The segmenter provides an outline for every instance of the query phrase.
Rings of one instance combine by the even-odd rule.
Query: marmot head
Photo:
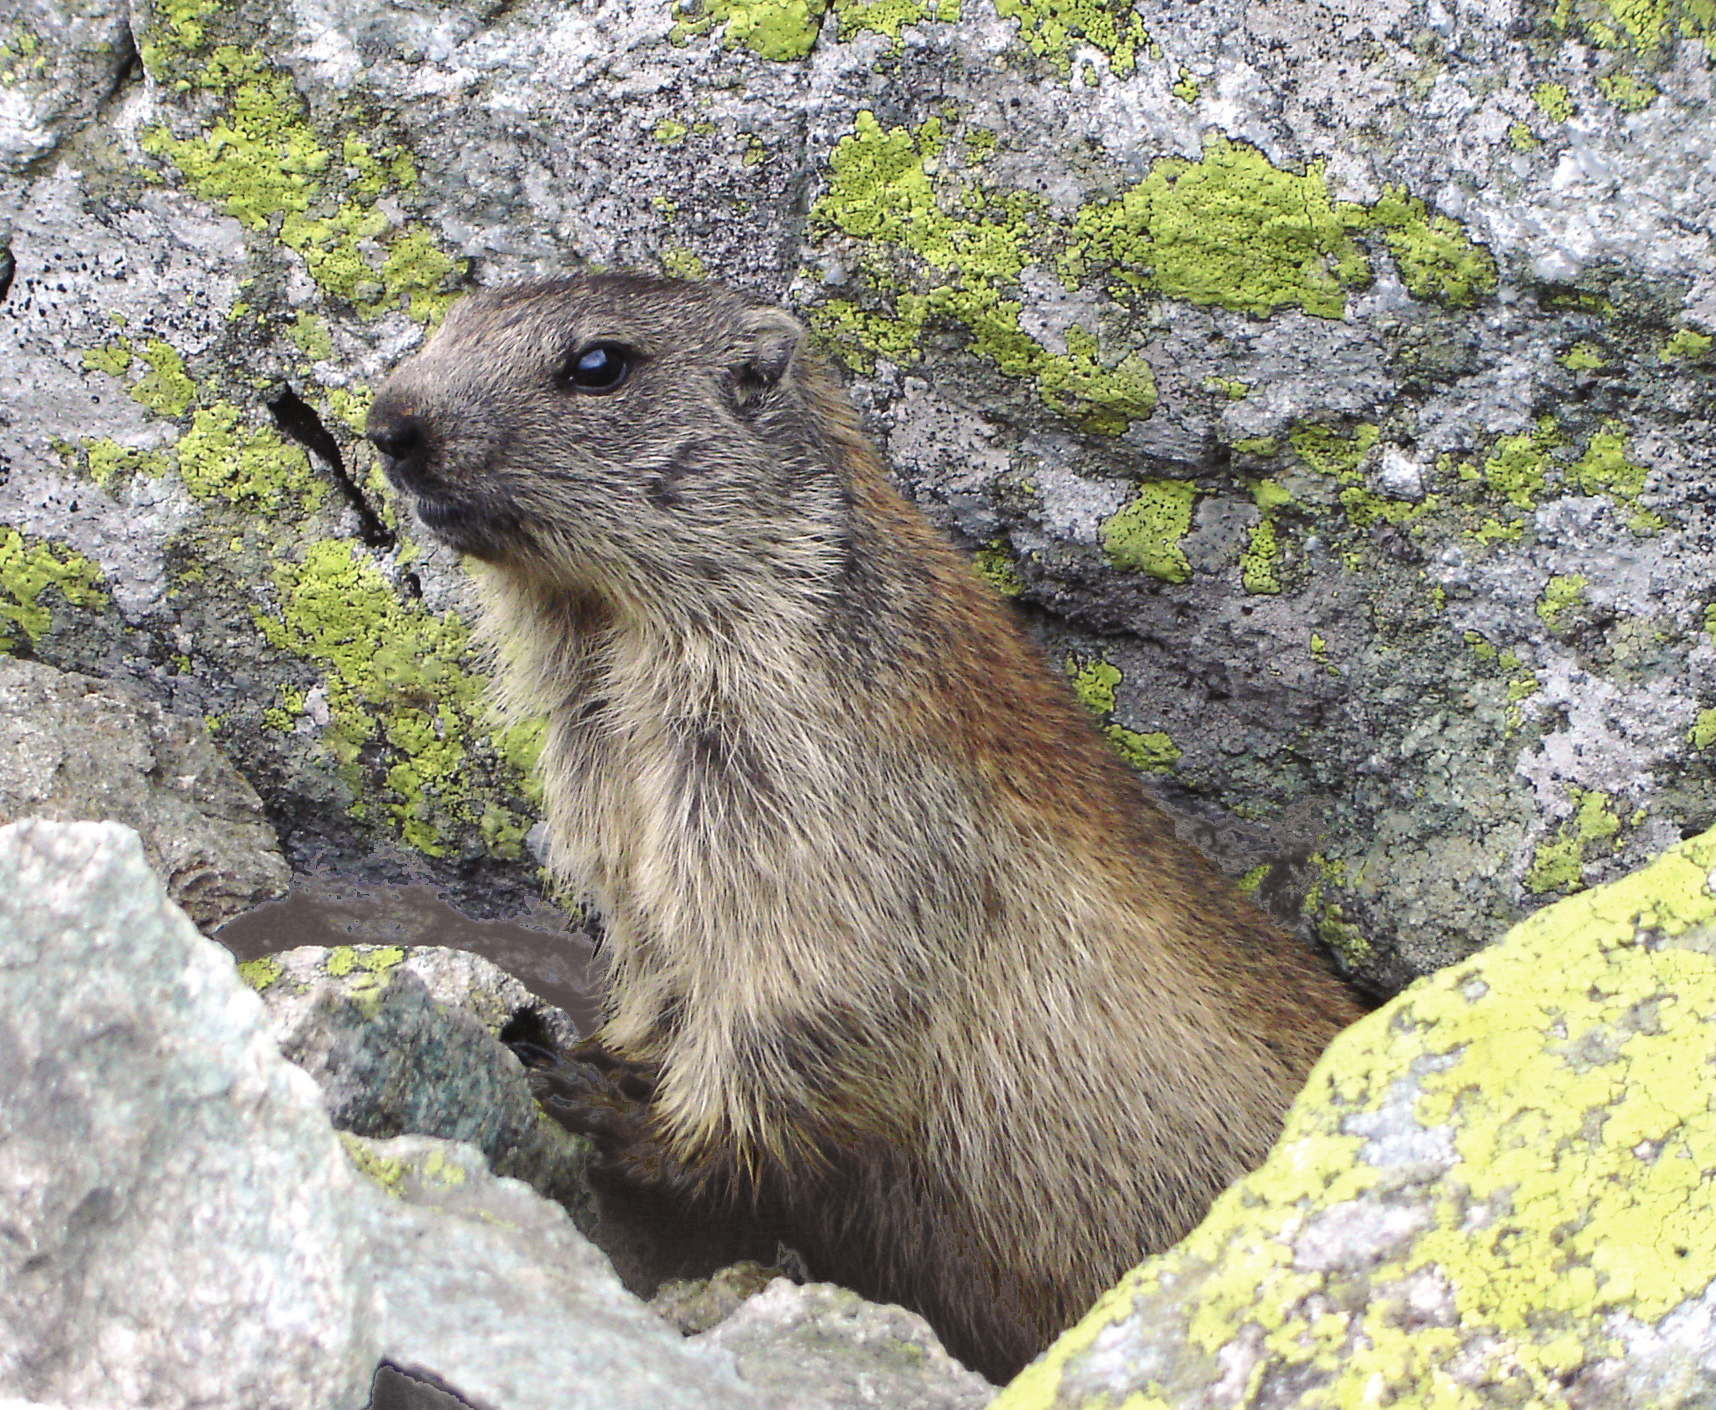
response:
[[[456,304],[427,346],[397,369],[378,392],[366,425],[387,474],[431,532],[465,554],[547,583],[645,604],[726,595],[790,578],[804,588],[838,571],[847,499],[838,451],[827,438],[812,384],[820,384],[801,326],[783,311],[723,286],[627,276],[587,276],[480,291]]]

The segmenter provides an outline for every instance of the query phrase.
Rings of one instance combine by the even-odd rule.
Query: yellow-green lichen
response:
[[[1249,869],[1234,880],[1237,889],[1248,895],[1255,895],[1264,880],[1272,869],[1271,863],[1261,863]]]
[[[1567,87],[1563,84],[1546,82],[1535,87],[1532,94],[1534,103],[1545,116],[1556,122],[1566,122],[1573,116],[1573,110]]]
[[[139,351],[127,337],[119,336],[108,344],[83,351],[81,358],[84,368],[103,372],[122,381],[140,359],[146,370],[125,388],[130,397],[157,416],[171,418],[181,417],[196,398],[196,386],[185,370],[182,357],[170,344],[158,339],[150,341]]]
[[[1379,427],[1365,422],[1349,430],[1301,422],[1290,431],[1289,439],[1294,452],[1307,467],[1338,482],[1337,500],[1352,527],[1364,530],[1377,523],[1406,524],[1435,509],[1441,501],[1434,494],[1416,502],[1384,498],[1365,487],[1361,464],[1379,440]]]
[[[240,979],[255,991],[262,992],[281,979],[285,972],[279,961],[274,956],[265,956],[260,958],[239,963],[236,967]]]
[[[1190,578],[1191,567],[1179,543],[1189,531],[1196,490],[1191,481],[1155,480],[1142,482],[1135,497],[1100,525],[1100,538],[1106,556],[1116,567],[1145,573],[1168,582],[1179,583]]]
[[[406,1163],[398,1159],[380,1156],[361,1138],[344,1131],[335,1131],[352,1166],[388,1194],[398,1198],[403,1197],[403,1185],[407,1169]]]
[[[656,123],[652,134],[655,140],[665,145],[677,145],[683,143],[689,131],[686,124],[674,118],[663,118]]]
[[[1431,216],[1423,202],[1392,186],[1371,206],[1330,200],[1321,162],[1312,162],[1301,176],[1275,167],[1253,146],[1212,138],[1198,163],[1165,158],[1116,201],[1088,204],[1074,217],[1074,250],[1063,266],[1075,274],[1091,263],[1108,267],[1120,291],[1156,290],[1168,296],[1263,315],[1292,304],[1326,317],[1343,316],[1346,290],[1364,285],[1371,277],[1370,263],[1353,236],[1370,230],[1381,234],[1413,296],[1467,307],[1496,286],[1494,259],[1447,216]]]
[[[99,347],[84,350],[81,355],[82,365],[87,369],[102,372],[117,379],[123,378],[132,364],[133,352],[130,340],[122,336],[110,343]]]
[[[1183,753],[1164,731],[1141,733],[1107,721],[1117,706],[1115,690],[1122,678],[1121,672],[1109,662],[1098,659],[1082,664],[1070,656],[1065,664],[1068,678],[1079,701],[1103,724],[1103,732],[1125,762],[1140,772],[1170,772]]]
[[[1570,794],[1575,805],[1574,816],[1558,830],[1554,837],[1542,843],[1535,849],[1532,863],[1522,880],[1525,887],[1534,894],[1576,890],[1581,885],[1584,862],[1595,844],[1613,839],[1620,832],[1621,824],[1607,793],[1572,788]]]
[[[1716,54],[1716,4],[1711,0],[1556,0],[1551,19],[1558,27],[1581,35],[1599,48],[1639,58],[1655,58],[1681,38],[1701,41],[1711,54]]]
[[[1252,528],[1246,547],[1240,554],[1241,583],[1247,592],[1258,594],[1278,594],[1282,588],[1274,570],[1279,548],[1274,522],[1265,516]]]
[[[1542,142],[1525,123],[1515,121],[1508,129],[1508,141],[1516,152],[1527,153],[1541,148]]]
[[[1563,354],[1558,357],[1557,361],[1568,370],[1576,372],[1597,370],[1605,367],[1607,363],[1599,348],[1589,341],[1582,340],[1575,343]]]
[[[1003,597],[1016,597],[1024,591],[1025,585],[1014,567],[1012,558],[1004,542],[998,538],[974,554],[974,565],[978,573]]]
[[[1568,624],[1570,611],[1584,598],[1587,580],[1583,574],[1556,575],[1549,579],[1535,609],[1539,617],[1551,631],[1562,631]]]
[[[1493,257],[1485,247],[1475,244],[1458,223],[1446,216],[1428,214],[1424,201],[1408,196],[1404,188],[1388,187],[1381,198],[1368,208],[1342,205],[1343,217],[1356,227],[1380,230],[1409,292],[1417,299],[1441,302],[1456,307],[1469,307],[1496,288],[1497,272]]]
[[[707,279],[707,271],[701,258],[689,250],[669,248],[663,251],[660,257],[663,271],[668,277],[693,281],[701,281]]]
[[[1167,773],[1171,771],[1183,753],[1165,732],[1157,731],[1142,733],[1111,723],[1102,731],[1126,763],[1139,772]]]
[[[328,388],[326,394],[329,406],[342,423],[355,434],[361,436],[367,421],[368,410],[373,397],[373,390],[366,388],[355,391],[341,388]]]
[[[1070,54],[1075,45],[1082,44],[1096,48],[1108,56],[1113,71],[1122,77],[1133,73],[1139,52],[1150,43],[1142,18],[1129,0],[995,0],[996,11],[1005,19],[1020,20],[1020,36],[1031,51],[1052,61],[1064,76],[1070,71]]]
[[[94,482],[105,489],[110,489],[123,479],[140,475],[158,479],[170,471],[173,461],[169,453],[161,451],[145,451],[123,445],[108,438],[90,438],[82,442],[87,472]]]
[[[980,129],[960,143],[936,116],[917,128],[883,128],[867,109],[831,154],[828,187],[812,208],[813,229],[845,239],[853,280],[812,312],[820,331],[851,365],[868,370],[877,357],[903,363],[919,356],[929,329],[963,329],[969,350],[1008,374],[1034,380],[1045,403],[1095,432],[1112,434],[1150,413],[1156,398],[1153,375],[1141,352],[1118,341],[1132,335],[1125,320],[1089,316],[1041,342],[1022,328],[1022,278],[1028,270],[1054,270],[1070,290],[1094,270],[1124,307],[1144,296],[1164,296],[1266,315],[1289,305],[1331,317],[1344,313],[1345,290],[1369,282],[1372,265],[1354,235],[1373,233],[1389,248],[1414,295],[1464,306],[1494,287],[1494,261],[1455,225],[1397,189],[1370,206],[1331,202],[1320,162],[1297,174],[1276,168],[1255,148],[1215,137],[1197,162],[1166,158],[1115,199],[1090,202],[1065,220],[1037,194],[987,185],[980,172],[989,152]]]
[[[1349,968],[1361,966],[1374,958],[1374,948],[1360,928],[1346,919],[1342,905],[1328,896],[1329,890],[1347,885],[1348,875],[1345,862],[1315,850],[1309,858],[1314,874],[1302,905],[1302,914],[1313,922],[1319,939]],[[1313,655],[1321,650],[1321,638],[1313,634]]]
[[[305,712],[306,693],[287,687],[281,687],[278,692],[279,706],[265,708],[263,712],[263,723],[265,727],[284,733],[292,732],[300,716]]]
[[[1586,494],[1608,494],[1619,508],[1630,511],[1626,522],[1635,533],[1650,533],[1665,527],[1663,521],[1653,513],[1640,507],[1638,502],[1650,469],[1626,457],[1626,430],[1622,423],[1611,421],[1590,438],[1586,450],[1567,470],[1567,484]]]
[[[313,313],[297,310],[293,324],[288,330],[288,336],[304,355],[314,361],[322,361],[331,358],[333,354],[332,340],[324,319]]]
[[[1660,94],[1655,86],[1624,71],[1617,71],[1597,79],[1597,87],[1607,100],[1623,112],[1638,112],[1648,107]]]
[[[1637,874],[1542,909],[1474,958],[1429,977],[1337,1039],[1317,1066],[1265,1167],[1226,1192],[1188,1239],[1134,1271],[996,1399],[993,1410],[1090,1405],[1091,1369],[1100,1365],[1101,1401],[1133,1410],[1189,1404],[1229,1363],[1242,1366],[1232,1403],[1260,1401],[1266,1387],[1290,1386],[1301,1410],[1348,1410],[1385,1403],[1457,1410],[1562,1405],[1578,1370],[1626,1354],[1615,1323],[1628,1322],[1646,1336],[1676,1308],[1695,1305],[1711,1281],[1716,1212],[1705,1187],[1716,1162],[1716,966],[1709,954],[1716,916],[1708,879],[1716,864],[1716,832],[1683,843]],[[1388,1232],[1354,1269],[1327,1254],[1368,1217]],[[1442,1151],[1432,1186],[1410,1164],[1430,1150]],[[1131,1375],[1111,1347],[1140,1344],[1139,1371]]]
[[[419,322],[431,325],[437,324],[459,293],[452,285],[458,270],[458,263],[439,249],[426,231],[419,228],[405,231],[393,239],[382,262],[382,295],[378,305],[359,305],[362,312],[390,307],[403,298],[409,317]]]
[[[381,976],[404,960],[406,951],[400,946],[342,946],[331,947],[323,964],[324,971],[330,977],[348,981],[344,990],[349,996],[369,1001],[379,998]]]
[[[140,49],[148,71],[180,88],[197,87],[219,99],[219,113],[206,128],[181,138],[167,125],[150,126],[138,138],[144,150],[171,163],[200,197],[218,206],[252,232],[269,232],[300,257],[315,283],[327,294],[350,302],[366,317],[405,305],[420,322],[436,317],[453,295],[445,286],[455,262],[438,252],[422,229],[397,229],[377,202],[388,178],[408,187],[416,179],[407,154],[391,148],[373,155],[367,143],[341,140],[338,160],[312,124],[288,73],[270,66],[257,52],[231,43],[205,47],[207,25],[221,16],[220,6],[196,1],[158,8]]]
[[[328,489],[314,474],[304,450],[283,440],[271,426],[246,426],[239,407],[221,402],[195,412],[191,426],[180,438],[175,448],[180,477],[193,498],[206,502],[222,501],[241,508],[272,513],[288,505],[306,513],[323,503]]]
[[[899,46],[904,25],[932,21],[951,23],[959,18],[960,0],[832,0],[838,24],[838,37],[844,42],[865,31],[884,35]]]
[[[128,394],[141,405],[161,417],[176,418],[183,415],[195,398],[196,386],[185,370],[181,356],[172,346],[160,340],[151,340],[138,355],[149,370],[127,389]]]
[[[815,44],[827,6],[827,0],[684,0],[674,8],[673,42],[682,44],[719,27],[724,44],[730,48],[746,47],[766,59],[786,62],[803,58]]]
[[[1381,430],[1373,424],[1363,423],[1348,431],[1312,423],[1298,423],[1289,432],[1289,442],[1295,454],[1311,469],[1320,474],[1334,477],[1345,483],[1358,483],[1359,467],[1365,456],[1378,442]]]
[[[1021,192],[997,193],[972,184],[965,192],[975,207],[968,212],[944,205],[932,176],[950,155],[939,117],[914,130],[882,128],[871,111],[858,113],[853,132],[840,140],[830,158],[830,187],[812,209],[813,224],[861,242],[874,257],[864,261],[869,281],[892,298],[892,313],[866,309],[845,298],[830,300],[812,315],[821,332],[857,366],[878,356],[904,363],[919,355],[926,329],[950,325],[966,331],[969,350],[1009,375],[1032,379],[1045,403],[1094,432],[1117,435],[1131,421],[1148,415],[1156,399],[1150,366],[1136,353],[1105,357],[1096,334],[1075,325],[1064,332],[1065,352],[1055,352],[1022,331],[1021,302],[1012,294],[1029,263],[1032,225],[1042,216],[1042,200]]]
[[[20,23],[0,39],[0,88],[12,87],[44,74],[49,64],[49,57],[37,35]]]
[[[1183,65],[1179,68],[1177,79],[1171,90],[1175,96],[1188,104],[1195,104],[1200,96],[1200,86],[1191,71]]]
[[[320,740],[359,799],[379,785],[394,823],[406,843],[434,856],[444,852],[443,829],[453,819],[480,826],[483,816],[463,788],[462,767],[476,738],[492,735],[500,748],[526,749],[529,731],[493,733],[481,704],[483,680],[467,667],[468,630],[455,614],[436,615],[403,605],[379,572],[351,543],[333,540],[311,544],[302,563],[278,565],[273,576],[279,599],[278,614],[258,610],[255,617],[268,642],[317,666],[332,717]],[[491,819],[490,833],[513,835]]]
[[[1531,509],[1538,503],[1545,489],[1551,451],[1562,444],[1553,416],[1544,415],[1532,430],[1503,438],[1497,442],[1482,468],[1483,480],[1492,491],[1504,497],[1509,504],[1522,509]]]
[[[1507,702],[1512,706],[1538,692],[1541,685],[1535,674],[1516,676],[1508,681],[1505,693]]]
[[[1199,162],[1165,158],[1116,200],[1089,204],[1078,211],[1073,223],[1073,251],[1066,268],[1075,273],[1092,264],[1107,267],[1120,290],[1155,291],[1172,298],[1264,315],[1291,304],[1331,318],[1344,313],[1344,289],[1364,283],[1370,266],[1329,197],[1321,163],[1313,162],[1301,176],[1276,168],[1254,147],[1218,138],[1210,141]]]
[[[432,1149],[417,1167],[420,1177],[426,1184],[442,1188],[455,1188],[464,1184],[469,1176],[463,1166],[448,1158],[442,1150]]]
[[[26,537],[15,529],[0,526],[0,651],[14,651],[22,639],[33,645],[46,635],[52,624],[52,598],[42,599],[50,591],[71,608],[94,609],[104,606],[108,599],[99,586],[103,576],[98,566],[74,550],[43,540]]]
[[[1704,750],[1716,743],[1716,708],[1709,708],[1700,711],[1692,728],[1688,734],[1688,739],[1695,749]]]
[[[1316,923],[1317,937],[1341,963],[1348,970],[1356,969],[1370,962],[1375,956],[1374,948],[1361,929],[1346,919],[1343,908],[1339,903],[1329,902],[1324,905]]]
[[[1716,338],[1688,327],[1683,327],[1675,332],[1664,344],[1660,351],[1660,357],[1664,362],[1685,361],[1705,361],[1710,355]]]
[[[1064,665],[1075,694],[1083,706],[1094,715],[1104,719],[1116,709],[1115,688],[1123,677],[1118,668],[1103,660],[1098,659],[1082,664],[1070,656]]]

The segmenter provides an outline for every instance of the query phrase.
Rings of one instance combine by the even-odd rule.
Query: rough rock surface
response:
[[[971,1381],[898,1309],[840,1307],[823,1338],[805,1336],[803,1315],[784,1315],[781,1353],[771,1358],[755,1325],[731,1350],[710,1339],[688,1340],[623,1290],[606,1258],[576,1231],[565,1212],[517,1180],[493,1176],[476,1146],[416,1134],[374,1141],[332,1130],[316,1082],[278,1053],[262,1005],[218,944],[204,939],[166,898],[133,832],[116,824],[27,821],[0,828],[0,1178],[0,1396],[67,1405],[358,1410],[383,1359],[492,1410],[834,1409],[860,1403],[865,1385],[891,1385],[914,1406],[971,1406]],[[440,956],[423,966],[443,995],[470,988]],[[403,963],[395,966],[410,988],[425,983]]]
[[[347,1208],[363,1187],[329,1128],[313,1081],[281,1059],[259,1022],[261,1004],[238,984],[229,959],[169,904],[131,832],[115,824],[26,822],[0,828],[0,1162],[0,1392],[47,1400],[171,1407],[253,1405],[316,1409],[361,1405],[379,1351],[377,1307],[361,1273],[363,1257]]]
[[[1504,1405],[1673,1410],[1716,1401],[1716,882],[1716,831],[1680,845],[1641,872],[1538,912],[1480,955],[1420,982],[1337,1040],[1314,1073],[1266,1166],[1226,1193],[1191,1237],[1133,1272],[997,1400],[998,1410],[1125,1405],[1136,1410],[1427,1404],[1458,1410]]]
[[[474,1147],[416,1135],[354,1146],[356,1163],[391,1195],[386,1246],[408,1256],[375,1260],[371,1268],[386,1315],[385,1356],[389,1363],[440,1382],[476,1406],[506,1410],[676,1407],[781,1407],[787,1404],[735,1376],[730,1359],[687,1342],[623,1290],[604,1256],[575,1230],[563,1212],[517,1181],[493,1177]]]
[[[849,1290],[827,1284],[796,1285],[780,1277],[695,1341],[730,1353],[744,1378],[781,1396],[785,1403],[826,1405],[832,1410],[862,1410],[873,1406],[896,1410],[978,1410],[996,1398],[995,1386],[951,1357],[922,1318],[903,1308],[870,1303]]]
[[[487,915],[529,892],[530,731],[496,735],[482,713],[456,565],[397,522],[358,431],[371,387],[463,285],[603,263],[732,278],[795,304],[845,365],[904,485],[1032,616],[1104,728],[1213,853],[1384,989],[1461,955],[1546,899],[1619,874],[1716,819],[1710,480],[1716,443],[1716,172],[1709,141],[1716,23],[1705,0],[1213,1],[1188,6],[1103,0],[458,0],[407,8],[368,0],[32,0],[0,36],[0,198],[17,267],[0,336],[0,614],[14,650],[138,683],[218,722],[221,740],[268,800],[294,863],[356,861],[387,836],[429,855],[466,906]]]
[[[477,956],[449,950],[387,946],[349,946],[330,950],[301,948],[242,965],[239,973],[263,996],[270,1032],[283,1054],[318,1080],[334,1127],[362,1136],[383,1139],[411,1133],[473,1144],[496,1173],[523,1181],[569,1210],[587,1233],[590,1220],[582,1176],[586,1145],[544,1114],[529,1091],[523,1066],[498,1038],[509,1027],[559,1048],[577,1040],[569,1019],[535,1000],[521,984]]]
[[[62,820],[112,820],[137,830],[152,868],[164,879],[170,897],[205,931],[285,891],[290,874],[256,792],[222,756],[199,719],[171,715],[132,689],[0,655],[0,825],[29,815]]]

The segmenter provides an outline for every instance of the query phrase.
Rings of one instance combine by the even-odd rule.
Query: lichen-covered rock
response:
[[[120,686],[0,655],[0,825],[33,815],[59,821],[100,820],[120,822],[138,831],[146,856],[172,898],[205,931],[285,891],[290,875],[256,792],[222,756],[199,719],[170,715],[154,702]]]
[[[1638,873],[1539,911],[1482,954],[1420,982],[1337,1040],[1314,1073],[1267,1165],[1223,1196],[1202,1226],[1177,1247],[1134,1270],[997,1401],[997,1410],[1055,1407],[1326,1407],[1370,1405],[1634,1407],[1649,1410],[1709,1405],[1716,1396],[1716,903],[1716,831],[1681,844]]]
[[[496,732],[481,709],[457,565],[398,521],[358,433],[370,387],[465,285],[602,263],[734,279],[795,305],[843,364],[905,487],[1028,612],[1117,749],[1156,783],[1194,838],[1383,989],[1457,957],[1547,899],[1617,875],[1716,819],[1716,573],[1707,487],[1716,459],[1716,172],[1708,163],[1716,25],[1704,0],[1326,4],[1265,0],[1134,6],[1122,0],[669,0],[435,4],[39,0],[0,35],[0,97],[30,128],[0,183],[17,270],[0,328],[0,627],[20,653],[118,674],[203,715],[271,804],[290,856],[353,862],[386,837],[433,857],[444,881],[484,914],[530,885],[531,731]]]

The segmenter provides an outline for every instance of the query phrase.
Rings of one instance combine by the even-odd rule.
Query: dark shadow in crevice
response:
[[[283,385],[266,403],[280,432],[301,446],[326,469],[359,519],[359,538],[370,548],[391,549],[396,544],[395,536],[381,519],[347,469],[337,441],[314,410],[288,385]]]
[[[405,1371],[385,1361],[378,1366],[374,1376],[368,1410],[484,1410],[484,1403],[467,1400],[438,1377],[419,1371]]]

